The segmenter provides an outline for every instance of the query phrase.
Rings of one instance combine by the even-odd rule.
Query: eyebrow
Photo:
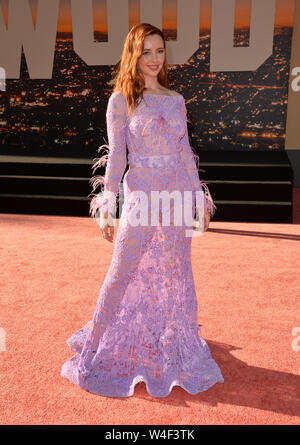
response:
[[[144,48],[144,52],[146,50],[151,50],[151,48]],[[159,49],[164,49],[164,47],[158,47],[160,48],[156,48]]]

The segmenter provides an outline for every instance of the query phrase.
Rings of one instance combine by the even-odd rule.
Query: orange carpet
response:
[[[110,398],[88,393],[60,376],[61,365],[73,355],[65,341],[91,318],[112,255],[113,245],[102,239],[97,225],[91,218],[6,214],[0,214],[1,264],[0,337],[0,423],[13,425],[46,424],[150,425],[245,424],[300,424],[300,331],[297,340],[292,331],[299,325],[300,282],[300,189],[294,189],[294,224],[233,223],[212,221],[208,232],[202,237],[192,239],[192,258],[198,301],[198,318],[202,333],[222,371],[225,381],[198,395],[190,395],[181,388],[174,387],[169,397],[160,399],[148,396],[144,382],[136,385],[134,397],[126,398]]]

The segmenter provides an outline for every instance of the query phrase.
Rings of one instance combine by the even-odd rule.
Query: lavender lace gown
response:
[[[128,147],[128,160],[130,167],[124,177],[124,203],[115,240],[112,260],[101,290],[92,320],[68,339],[67,343],[76,354],[62,366],[61,375],[89,392],[105,396],[126,397],[133,395],[135,384],[144,380],[149,395],[156,397],[167,397],[174,385],[182,386],[189,394],[197,394],[224,380],[219,367],[212,357],[206,341],[201,337],[197,322],[197,303],[191,263],[191,236],[186,236],[186,229],[192,229],[193,224],[176,225],[172,219],[173,199],[170,200],[170,225],[161,225],[161,209],[158,216],[158,224],[133,226],[128,220],[129,215],[136,211],[141,200],[133,191],[142,190],[149,198],[149,222],[150,218],[150,190],[193,190],[193,211],[195,207],[194,192],[206,186],[205,201],[213,214],[216,208],[206,185],[199,180],[194,154],[189,145],[185,102],[182,95],[163,95],[146,94],[131,117],[128,113],[125,98],[121,92],[114,92],[109,98],[106,117],[109,153],[99,158],[93,169],[106,164],[105,176],[98,175],[91,178],[95,190],[100,184],[102,190],[91,199],[90,213],[95,218],[99,209],[115,211],[119,190],[119,185],[126,167],[126,143]]]

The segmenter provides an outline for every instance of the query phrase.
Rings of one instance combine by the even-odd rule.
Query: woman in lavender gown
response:
[[[191,243],[195,210],[199,210],[200,234],[206,231],[216,208],[206,184],[200,181],[196,164],[199,160],[189,144],[185,101],[182,95],[168,88],[165,40],[161,30],[149,24],[142,23],[132,28],[126,39],[114,90],[109,98],[106,115],[107,122],[108,146],[102,145],[98,151],[106,147],[109,152],[97,159],[93,169],[106,165],[105,176],[98,175],[91,178],[94,192],[99,185],[100,191],[94,195],[90,203],[90,214],[98,223],[104,238],[112,242],[117,202],[121,203],[119,186],[127,165],[127,145],[129,169],[124,176],[124,200],[110,266],[100,292],[92,320],[68,339],[67,343],[76,355],[62,365],[61,375],[89,392],[105,396],[126,397],[133,395],[135,384],[144,380],[149,394],[154,397],[167,397],[176,384],[191,394],[197,394],[224,380],[219,367],[212,357],[206,341],[201,337],[197,322],[197,301],[191,263]],[[155,192],[162,200],[162,207],[153,204]],[[186,202],[189,206],[191,218],[186,217]]]

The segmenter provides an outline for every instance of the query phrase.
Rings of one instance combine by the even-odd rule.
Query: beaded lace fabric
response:
[[[190,146],[188,137],[186,104],[182,95],[165,95],[145,94],[132,115],[128,114],[125,97],[119,90],[109,97],[106,116],[107,122],[108,145],[102,145],[98,151],[106,147],[108,151],[95,162],[94,169],[106,165],[105,176],[97,175],[92,178],[93,192],[100,186],[100,192],[95,193],[90,203],[90,215],[96,219],[100,210],[115,213],[119,196],[119,186],[127,165],[126,146],[128,147],[128,162],[130,166],[123,179],[124,191],[124,202],[115,239],[111,263],[101,288],[92,319],[68,339],[67,343],[76,354],[62,365],[61,375],[87,391],[104,396],[123,397],[133,396],[135,384],[144,380],[149,395],[156,397],[166,397],[176,384],[192,395],[204,391],[216,383],[224,381],[220,368],[215,361],[205,340],[201,337],[197,321],[197,302],[191,262],[191,236],[187,236],[193,229],[193,220],[186,222],[183,205],[181,212],[181,224],[175,218],[175,200],[170,200],[168,224],[163,223],[163,213],[161,207],[156,213],[157,218],[151,225],[151,191],[180,191],[183,198],[185,190],[189,192],[193,216],[199,204],[199,217],[203,218],[203,207],[213,215],[216,208],[206,184],[199,180],[197,164],[198,158]],[[132,224],[141,214],[149,216],[146,224]],[[201,191],[202,207],[196,199],[196,191]]]

